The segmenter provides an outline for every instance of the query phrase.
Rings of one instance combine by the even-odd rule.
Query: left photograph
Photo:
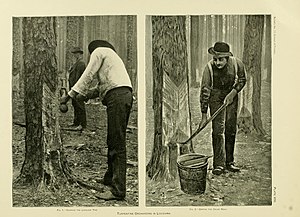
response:
[[[73,207],[138,206],[138,152],[137,119],[138,115],[137,104],[137,21],[136,16],[128,15],[108,15],[104,16],[68,16],[46,17],[12,17],[12,40],[13,44],[12,63],[12,90],[11,95],[12,107],[12,207]]]

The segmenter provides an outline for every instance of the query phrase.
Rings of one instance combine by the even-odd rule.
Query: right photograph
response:
[[[272,206],[272,95],[271,91],[272,81],[272,14],[258,15],[219,15],[210,15],[146,16],[146,48],[146,201],[146,206]]]

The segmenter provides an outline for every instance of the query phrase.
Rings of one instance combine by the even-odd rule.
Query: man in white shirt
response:
[[[116,54],[114,47],[106,41],[102,40],[95,40],[90,43],[88,47],[90,55],[90,60],[85,70],[79,80],[71,89],[66,96],[61,99],[61,103],[65,104],[70,98],[80,100],[87,100],[90,98],[100,97],[103,103],[107,108],[107,140],[108,152],[107,156],[108,160],[108,168],[102,181],[104,185],[110,186],[110,191],[104,192],[97,195],[98,198],[106,200],[121,200],[125,198],[126,194],[126,130],[132,105],[133,98],[132,93],[132,85],[124,64],[120,57]],[[93,79],[98,79],[98,84],[96,88],[90,90]]]

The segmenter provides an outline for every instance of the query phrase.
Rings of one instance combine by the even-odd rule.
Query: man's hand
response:
[[[231,104],[232,103],[234,98],[237,94],[237,93],[236,89],[232,89],[232,91],[225,97],[224,102],[224,103],[226,106]]]
[[[202,128],[206,122],[207,120],[207,113],[202,113],[202,118],[199,124],[199,127]]]

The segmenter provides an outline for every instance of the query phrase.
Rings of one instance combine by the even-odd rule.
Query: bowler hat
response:
[[[234,55],[230,52],[230,48],[228,44],[224,42],[216,42],[212,48],[211,46],[208,50],[209,53],[216,56],[221,57],[232,56]]]
[[[83,54],[83,50],[79,47],[74,47],[71,49],[71,53],[79,53]]]

